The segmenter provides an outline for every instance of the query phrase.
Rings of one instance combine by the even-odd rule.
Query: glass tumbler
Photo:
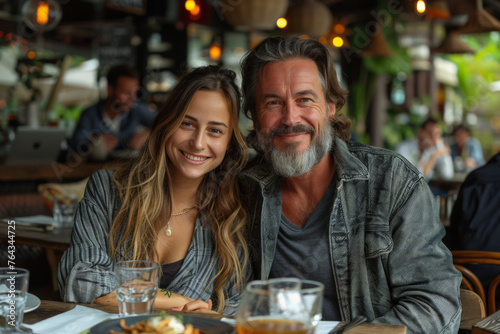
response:
[[[236,313],[236,328],[237,334],[262,334],[275,333],[304,334],[308,333],[312,325],[311,318],[311,314],[307,306],[304,302],[301,291],[301,281],[296,278],[277,278],[273,279],[260,281],[253,281],[247,284],[242,300]]]
[[[14,267],[10,268],[5,267],[0,269],[0,333],[15,333],[20,332],[20,326],[23,320],[28,291],[29,275],[29,270]]]
[[[134,261],[122,261],[117,263],[115,269],[117,278],[119,285],[116,292],[118,303],[120,316],[125,316],[132,315],[153,313],[154,309],[154,302],[157,294],[159,281],[160,269],[160,264],[156,262],[152,261],[132,260]]]

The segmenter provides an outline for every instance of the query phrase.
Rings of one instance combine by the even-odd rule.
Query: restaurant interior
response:
[[[139,73],[138,99],[153,109],[161,109],[171,89],[187,69],[207,65],[221,65],[240,73],[240,61],[244,55],[266,37],[283,35],[318,40],[328,48],[334,56],[339,81],[349,92],[347,102],[341,111],[353,121],[352,140],[394,151],[401,142],[415,137],[419,127],[428,117],[437,120],[445,143],[454,144],[453,128],[464,124],[480,144],[485,162],[500,151],[500,0],[171,0],[0,0],[0,219],[34,216],[52,218],[57,197],[82,198],[87,177],[116,159],[127,158],[132,152],[120,152],[103,157],[73,153],[69,145],[82,111],[106,96],[106,72],[114,65],[126,63],[135,67]],[[33,221],[27,221],[31,228],[19,229],[17,237],[17,264],[31,271],[30,291],[42,300],[60,300],[56,279],[57,265],[70,240],[71,226],[55,228],[48,223],[33,228]],[[429,184],[435,188],[440,217],[445,227],[450,229],[450,214],[462,182],[471,170],[464,167],[460,156],[453,160],[455,174],[450,178],[431,177]],[[246,135],[253,124],[243,116],[240,120],[240,130]],[[2,250],[7,237],[3,224],[0,235]]]

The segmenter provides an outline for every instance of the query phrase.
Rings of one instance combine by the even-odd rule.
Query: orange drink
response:
[[[255,319],[249,320],[245,323],[241,324],[237,324],[236,328],[237,334],[272,334],[276,333],[283,334],[307,334],[310,327],[301,322],[295,320],[285,319],[259,318]]]

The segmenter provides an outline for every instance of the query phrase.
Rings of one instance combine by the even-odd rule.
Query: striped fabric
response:
[[[109,255],[109,232],[114,219],[120,207],[121,202],[113,184],[112,176],[113,172],[109,170],[101,170],[92,175],[86,188],[84,197],[80,202],[75,217],[75,224],[73,229],[70,248],[65,252],[59,264],[58,281],[61,297],[65,302],[92,303],[94,299],[108,294],[117,287],[117,282],[113,267],[113,261]],[[213,285],[207,286],[217,271],[217,256],[212,257],[215,247],[210,226],[203,226],[202,222],[198,220],[188,253],[181,268],[166,289],[191,298],[207,301],[211,296]],[[228,298],[224,314],[234,314],[241,298],[232,280],[230,285],[226,287]],[[247,272],[247,281],[252,273]]]

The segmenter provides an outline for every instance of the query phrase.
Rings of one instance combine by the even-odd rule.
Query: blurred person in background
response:
[[[445,143],[441,135],[441,130],[438,123],[434,119],[429,118],[421,125],[417,132],[417,137],[403,141],[397,145],[395,151],[403,156],[419,169],[428,181],[432,178],[447,179],[452,179],[454,172],[453,165],[453,161],[450,154],[450,149]]]
[[[469,128],[463,125],[458,125],[453,129],[452,134],[454,139],[454,143],[450,145],[452,158],[453,160],[456,172],[469,172],[485,163],[481,144],[478,139],[471,137],[471,133]]]
[[[419,161],[419,171],[420,169],[428,181],[430,178],[445,179],[451,179],[454,174],[453,161],[451,157],[449,146],[443,141],[441,128],[438,123],[433,118],[428,118],[422,125],[422,127],[425,131],[425,135],[423,139],[424,143],[423,144],[424,150],[421,155]]]
[[[107,98],[86,109],[82,113],[69,144],[72,151],[78,154],[86,155],[95,160],[105,160],[111,152],[128,150],[137,151],[143,146],[149,134],[149,129],[156,115],[156,111],[152,110],[144,103],[137,101],[137,94],[139,87],[139,76],[137,71],[129,65],[120,65],[110,68],[107,74]]]
[[[450,219],[450,248],[457,250],[474,250],[483,251],[500,252],[500,172],[500,153],[498,153],[490,159],[487,164],[470,172],[461,186],[456,202],[454,204]],[[487,291],[490,283],[496,275],[500,274],[499,266],[475,265],[470,269],[476,274]],[[498,292],[496,300],[500,300]]]

